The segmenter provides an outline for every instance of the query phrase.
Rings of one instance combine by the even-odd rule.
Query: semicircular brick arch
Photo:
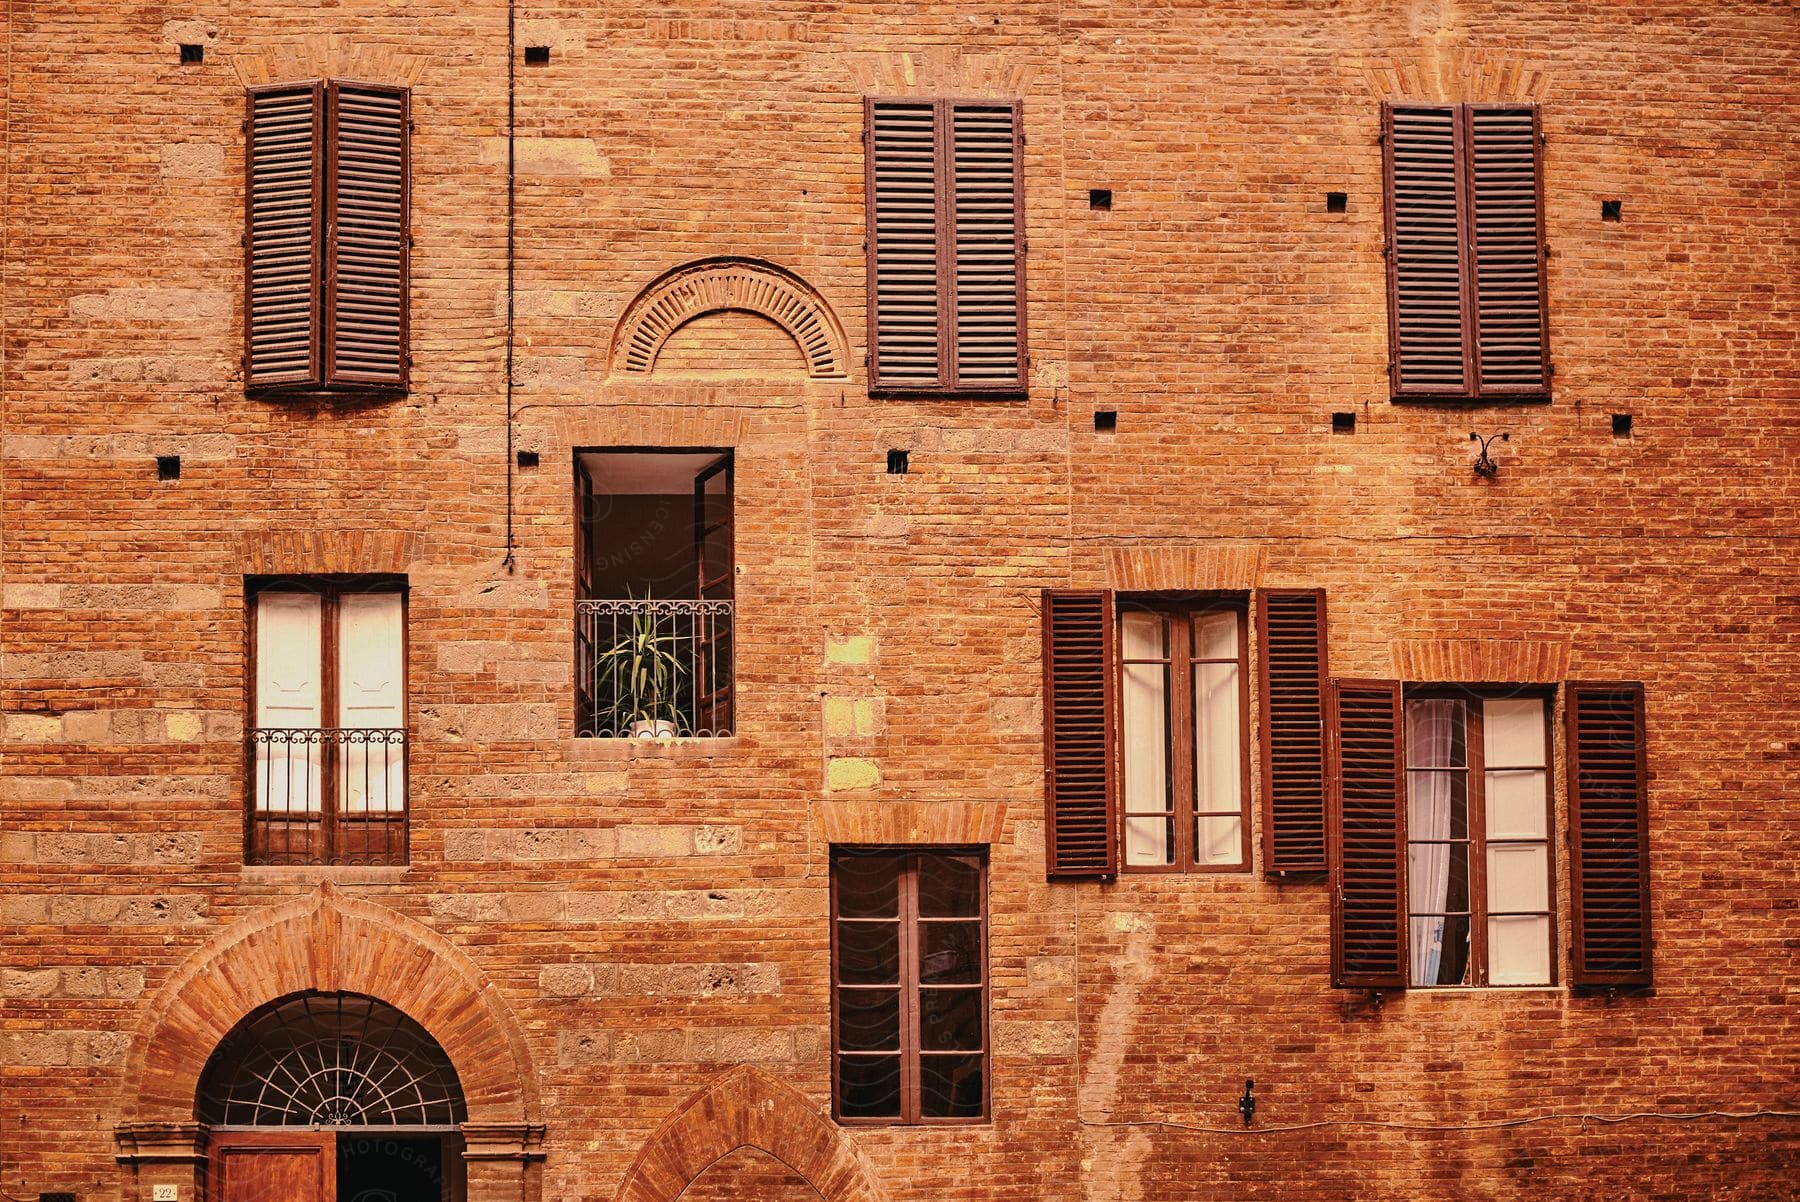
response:
[[[612,362],[616,370],[631,374],[650,374],[665,342],[679,328],[701,315],[731,310],[757,313],[777,323],[794,339],[806,362],[808,375],[816,379],[846,379],[846,341],[842,327],[822,297],[798,276],[775,264],[761,260],[730,256],[697,260],[672,269],[647,286],[627,308],[614,334]]]
[[[535,1079],[522,1033],[503,1000],[460,950],[420,923],[386,907],[340,895],[327,883],[311,896],[236,923],[189,957],[153,1000],[127,1060],[125,1117],[133,1123],[191,1123],[200,1073],[219,1042],[244,1017],[271,1000],[311,991],[360,993],[392,1005],[426,1029],[449,1056],[462,1083],[469,1124],[536,1124],[539,1108]]]
[[[736,1067],[695,1093],[670,1114],[645,1143],[615,1195],[615,1202],[673,1202],[714,1163],[741,1147],[757,1148],[790,1167],[827,1202],[887,1202],[887,1195],[864,1156],[844,1131],[822,1118],[801,1093],[746,1066]]]

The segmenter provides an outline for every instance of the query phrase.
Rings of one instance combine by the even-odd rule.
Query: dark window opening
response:
[[[181,44],[179,48],[180,52],[180,63],[185,64],[198,64],[203,62],[204,56],[204,46],[200,44]]]
[[[585,737],[713,737],[733,734],[733,648],[734,575],[732,453],[721,449],[678,450],[583,450],[575,455],[577,504],[577,735]]]
[[[887,470],[888,474],[900,475],[909,473],[909,452],[901,449],[890,449],[887,453]]]
[[[1089,191],[1089,200],[1090,208],[1096,210],[1110,210],[1113,202],[1113,193],[1111,189],[1096,188]]]
[[[1347,211],[1347,193],[1336,191],[1326,193],[1326,211],[1333,213],[1342,213]]]
[[[1117,411],[1105,410],[1094,412],[1094,430],[1101,433],[1111,433],[1117,430]]]
[[[546,46],[527,46],[524,52],[524,59],[527,65],[543,65],[548,63],[550,59],[550,48]]]
[[[517,453],[516,459],[518,467],[522,469],[536,468],[540,461],[539,452],[522,450]]]
[[[180,478],[181,472],[181,462],[179,456],[156,456],[156,462],[157,478],[162,481],[172,481]]]
[[[1618,222],[1622,220],[1622,201],[1618,199],[1602,200],[1602,221]]]
[[[1612,434],[1616,437],[1627,437],[1632,434],[1633,426],[1633,418],[1631,414],[1621,414],[1612,414],[1611,419]]]
[[[1356,428],[1357,420],[1355,412],[1334,412],[1331,417],[1331,428],[1334,433],[1343,434],[1353,434]]]

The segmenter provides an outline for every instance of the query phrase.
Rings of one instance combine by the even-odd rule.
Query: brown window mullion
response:
[[[955,203],[954,106],[949,100],[939,100],[934,103],[936,193],[935,202],[938,308],[939,386],[952,391],[958,386],[956,295],[956,207]]]
[[[1168,766],[1175,821],[1175,838],[1178,850],[1173,867],[1180,872],[1193,871],[1196,861],[1195,848],[1198,826],[1196,815],[1198,804],[1195,768],[1197,745],[1195,734],[1196,713],[1193,704],[1192,632],[1197,615],[1189,612],[1179,621],[1165,620],[1166,644],[1169,655],[1169,699],[1165,709],[1171,729]]]
[[[333,733],[336,729],[339,710],[339,686],[337,675],[339,651],[339,591],[334,587],[321,590],[321,705],[319,738],[321,742],[320,769],[321,775],[320,843],[324,862],[337,863],[345,856],[345,849],[339,845],[337,813],[340,749]]]
[[[899,943],[900,979],[901,1122],[909,1124],[919,1123],[921,1110],[919,1049],[921,1044],[918,957],[918,911],[917,880],[919,859],[916,854],[905,856],[898,876],[900,925]]]

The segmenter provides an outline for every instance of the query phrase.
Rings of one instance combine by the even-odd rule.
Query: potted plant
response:
[[[633,609],[624,623],[615,627],[615,641],[597,654],[595,682],[602,695],[609,697],[608,724],[615,731],[628,731],[631,738],[671,738],[679,733],[680,701],[689,668],[679,653],[680,639],[677,629],[657,625],[652,596],[647,591],[639,607]]]

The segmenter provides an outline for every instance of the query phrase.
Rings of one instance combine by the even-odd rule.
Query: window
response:
[[[1018,102],[870,98],[866,110],[870,384],[872,393],[1023,394],[1026,388],[1026,359],[1021,115]]]
[[[248,95],[245,380],[251,389],[405,389],[408,375],[409,169],[409,94],[403,87],[316,81],[252,88]]]
[[[577,451],[575,469],[578,506],[576,636],[578,737],[708,737],[732,735],[734,727],[733,618],[734,614],[733,457],[727,449],[631,450]]]
[[[1336,680],[1331,685],[1331,853],[1334,984],[1370,988],[1553,984],[1557,976],[1550,790],[1550,690],[1417,687],[1404,691],[1393,681]],[[1645,986],[1651,983],[1642,687],[1574,682],[1568,685],[1571,909],[1571,983],[1578,986]]]
[[[1133,871],[1246,871],[1251,868],[1247,609],[1243,594],[1115,594],[1109,590],[1045,590],[1043,601],[1047,872],[1051,878],[1110,877],[1123,867]],[[1326,600],[1322,590],[1257,590],[1255,601],[1265,871],[1275,875],[1320,875],[1326,868],[1324,722]]]
[[[1394,399],[1457,400],[1546,399],[1550,385],[1539,119],[1535,106],[1480,104],[1442,105],[1390,104],[1384,108],[1384,155],[1390,301],[1390,381]]]
[[[834,1113],[843,1122],[914,1124],[981,1121],[987,1117],[986,859],[982,851],[949,849],[913,850],[836,848],[832,855]]]
[[[254,863],[404,864],[407,858],[407,783],[405,583],[395,578],[342,577],[262,580],[250,584],[253,722],[248,734],[249,786],[247,860]]]
[[[1127,870],[1240,871],[1250,868],[1250,828],[1248,807],[1247,678],[1243,609],[1235,602],[1161,602],[1121,597],[1118,602],[1120,721],[1124,866]]]

